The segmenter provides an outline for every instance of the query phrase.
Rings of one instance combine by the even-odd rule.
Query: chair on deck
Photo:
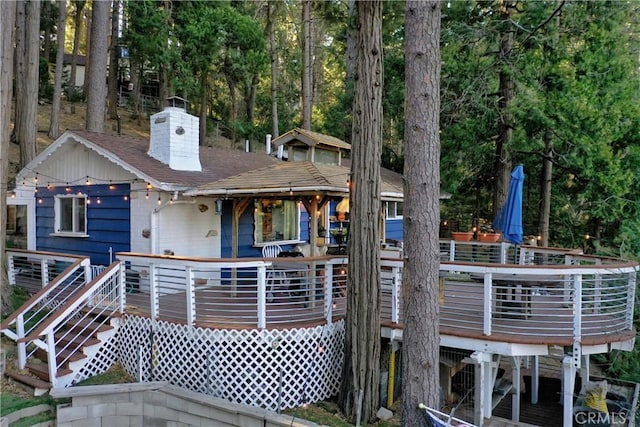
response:
[[[266,283],[267,293],[266,297],[268,302],[273,302],[275,299],[275,294],[289,293],[288,285],[288,281],[285,271],[277,270],[273,266],[267,271],[266,278]],[[269,245],[265,245],[262,249],[262,254],[263,258],[277,258],[283,250],[278,244],[271,244]]]

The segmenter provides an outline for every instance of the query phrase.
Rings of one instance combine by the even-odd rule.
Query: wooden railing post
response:
[[[52,327],[46,336],[47,348],[47,359],[49,375],[49,381],[54,389],[57,384],[57,358],[55,345],[54,331]]]
[[[402,282],[400,274],[400,267],[392,267],[392,293],[391,316],[391,321],[394,323],[400,323],[400,312],[401,284]]]
[[[573,350],[572,355],[574,366],[579,369],[581,361],[581,344],[580,346],[582,331],[582,278],[582,274],[575,274],[573,282],[574,283],[573,298],[573,312],[574,316],[573,335]]]
[[[159,305],[158,284],[158,280],[156,272],[156,264],[150,263],[148,268],[149,268],[150,303],[150,312],[152,320],[157,320],[159,313]]]
[[[120,304],[119,311],[122,315],[124,313],[126,306],[126,272],[125,263],[121,262],[119,268],[119,272],[117,276],[120,300]]]
[[[194,284],[194,274],[191,267],[187,266],[185,271],[186,281],[186,307],[187,325],[193,326],[196,319],[195,289]]]
[[[331,261],[324,264],[324,310],[326,323],[329,324],[331,323],[333,314],[333,296],[334,290],[333,269],[334,265]],[[309,299],[313,297],[312,295],[309,295]]]
[[[262,265],[257,267],[257,327],[262,329],[266,328],[266,265]]]
[[[26,343],[20,341],[20,338],[24,338],[25,334],[24,319],[24,314],[20,313],[16,319],[16,328],[17,336],[16,340],[17,344],[18,360],[20,370],[21,369],[25,369],[26,365]]]
[[[46,258],[42,258],[40,262],[41,268],[41,283],[43,289],[49,282],[48,263]]]
[[[628,272],[627,303],[627,307],[625,315],[626,317],[626,323],[629,330],[633,329],[633,317],[635,298],[636,282],[637,278],[635,270],[634,272]]]
[[[492,273],[488,272],[484,274],[483,293],[483,335],[490,336],[492,332],[492,299],[492,286],[493,282],[492,277]]]

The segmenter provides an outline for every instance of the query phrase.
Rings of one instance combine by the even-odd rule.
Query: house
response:
[[[80,88],[84,85],[86,65],[87,59],[85,55],[78,54],[76,57],[76,76],[74,84],[74,87]],[[73,59],[73,54],[65,53],[63,57],[64,70],[63,72],[70,77],[71,70]]]
[[[273,141],[279,154],[265,152],[257,153],[201,146],[198,142],[198,118],[185,112],[184,100],[172,97],[170,106],[150,118],[151,130],[150,141],[124,136],[114,136],[79,130],[67,131],[21,170],[16,177],[16,189],[7,197],[11,221],[10,234],[14,246],[37,250],[89,255],[93,264],[108,265],[116,252],[132,252],[214,258],[225,257],[260,257],[263,245],[277,243],[289,249],[299,245],[301,251],[325,252],[337,243],[326,230],[348,227],[348,220],[339,217],[336,208],[340,201],[348,198],[349,166],[342,164],[351,146],[334,138],[313,132],[296,129]],[[385,170],[382,194],[385,205],[386,238],[398,240],[402,239],[402,182],[399,175]],[[316,212],[317,222],[310,221],[309,212]],[[36,233],[25,235],[31,229]]]
[[[38,289],[30,301],[2,322],[2,333],[17,342],[21,369],[28,365],[31,348],[48,351],[44,363],[35,363],[54,387],[71,385],[118,362],[143,381],[166,380],[180,386],[237,402],[278,410],[333,396],[340,387],[345,327],[348,257],[339,251],[324,257],[312,256],[295,259],[261,259],[262,247],[276,243],[290,249],[296,246],[314,256],[341,246],[326,230],[348,228],[348,145],[327,136],[296,129],[268,143],[264,154],[199,147],[197,141],[198,119],[188,114],[175,98],[173,105],[151,117],[151,141],[69,130],[21,170],[9,199],[15,236],[26,231],[26,251],[7,250],[10,284]],[[524,371],[528,370],[531,400],[537,399],[540,358],[553,357],[558,363],[554,372],[562,380],[563,426],[571,426],[575,415],[573,404],[576,378],[589,379],[589,356],[633,348],[636,332],[633,322],[637,263],[585,254],[573,250],[493,243],[442,241],[440,247],[439,317],[443,392],[446,398],[466,400],[478,425],[491,415],[497,401],[511,394],[513,420],[519,420]],[[381,259],[381,338],[391,367],[403,338],[402,259]],[[383,170],[381,219],[388,239],[401,236],[402,182],[397,174]],[[84,350],[88,338],[77,347],[86,360],[76,369],[64,360],[62,331],[83,336],[87,328],[75,328],[80,321],[92,325],[100,349]],[[474,380],[465,395],[456,397],[454,374],[465,371]],[[46,317],[26,330],[24,320],[38,310]],[[90,264],[109,265],[97,275],[91,274]],[[393,404],[393,379],[389,372],[388,397]],[[459,350],[444,358],[442,348]],[[71,287],[71,296],[58,297]],[[499,374],[505,366],[509,375]]]

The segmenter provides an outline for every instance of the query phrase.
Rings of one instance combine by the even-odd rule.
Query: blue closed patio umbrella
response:
[[[512,171],[507,197],[504,205],[499,212],[493,224],[494,228],[502,233],[503,238],[508,241],[517,245],[522,244],[523,240],[522,210],[523,192],[523,183],[525,176],[523,170],[523,165],[519,164]]]

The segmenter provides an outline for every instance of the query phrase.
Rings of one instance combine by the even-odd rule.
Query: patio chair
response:
[[[285,271],[275,269],[273,265],[267,270],[266,279],[266,283],[267,295],[266,293],[267,302],[274,302],[276,294],[289,293],[288,280]],[[271,244],[263,247],[262,250],[262,254],[263,258],[277,258],[283,250],[278,244]]]

